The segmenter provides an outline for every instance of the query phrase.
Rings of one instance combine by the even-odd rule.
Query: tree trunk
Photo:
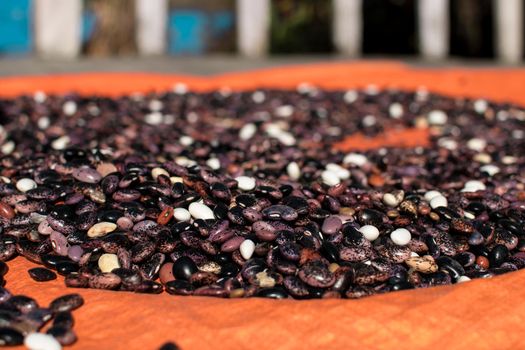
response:
[[[96,17],[96,27],[93,36],[87,45],[86,52],[89,55],[99,56],[120,55],[132,54],[136,53],[135,28],[135,17],[133,1],[127,0],[92,0],[91,5]]]

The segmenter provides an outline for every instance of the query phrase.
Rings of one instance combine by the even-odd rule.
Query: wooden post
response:
[[[420,51],[424,58],[431,59],[445,59],[449,52],[449,0],[419,0],[418,7],[419,41]]]
[[[499,59],[511,63],[515,63],[520,62],[523,58],[523,0],[494,0],[495,28],[495,35],[497,55]]]
[[[239,52],[243,55],[251,57],[259,57],[263,56],[267,53],[269,45],[269,40],[270,18],[271,8],[270,0],[237,0],[237,44]]]
[[[363,24],[362,3],[363,0],[332,0],[333,8],[333,38],[334,44],[340,53],[351,56],[356,56],[360,55],[362,47]]]
[[[139,53],[143,55],[160,55],[166,52],[167,34],[168,8],[168,0],[135,0],[136,20],[136,31],[137,45]]]
[[[39,55],[46,57],[73,58],[80,54],[81,44],[82,10],[82,0],[35,0],[35,40],[36,50]]]

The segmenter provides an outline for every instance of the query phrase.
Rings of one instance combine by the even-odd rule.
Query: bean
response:
[[[27,271],[32,279],[39,282],[43,282],[53,280],[57,278],[57,275],[52,271],[45,268],[40,268],[36,267],[38,268],[33,268]]]
[[[71,311],[78,308],[84,304],[83,298],[78,294],[69,294],[57,298],[53,300],[50,304],[50,308],[54,313],[61,312]]]

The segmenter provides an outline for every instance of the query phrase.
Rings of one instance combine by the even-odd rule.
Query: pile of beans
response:
[[[440,96],[426,92],[380,91],[373,87],[360,91],[323,91],[305,83],[293,91],[261,90],[239,93],[224,89],[210,93],[192,93],[180,84],[170,93],[137,95],[112,99],[100,97],[47,96],[43,93],[0,101],[0,261],[7,261],[18,255],[46,267],[28,271],[37,282],[55,279],[58,272],[69,287],[232,298],[249,297],[288,298],[357,298],[385,292],[457,283],[518,270],[525,265],[525,170],[524,163],[525,111],[515,105]],[[429,128],[430,148],[384,148],[344,153],[331,147],[355,132],[371,136],[402,128]],[[27,318],[27,308],[10,305],[8,297],[2,304]]]
[[[83,298],[78,294],[70,294],[59,297],[53,300],[48,307],[40,307],[33,298],[23,295],[12,295],[5,287],[0,287],[0,346],[14,346],[24,344],[30,349],[55,350],[61,349],[62,345],[71,345],[78,339],[73,331],[74,319],[71,312],[84,304]],[[3,277],[8,270],[6,262],[0,262],[1,285],[6,285]],[[50,324],[45,333],[38,332],[48,323]]]

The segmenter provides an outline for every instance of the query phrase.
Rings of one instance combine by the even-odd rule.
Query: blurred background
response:
[[[119,58],[107,61],[123,62],[127,59],[138,59],[144,62],[173,62],[173,57],[186,58],[176,62],[191,61],[208,57],[217,57],[235,67],[235,60],[261,62],[284,57],[293,62],[306,60],[310,57],[330,59],[363,58],[400,58],[422,62],[449,62],[453,60],[467,60],[488,62],[492,64],[519,64],[523,61],[524,31],[523,21],[525,9],[521,0],[78,0],[0,0],[0,73],[25,62],[28,68],[36,62],[86,61],[95,58]]]

